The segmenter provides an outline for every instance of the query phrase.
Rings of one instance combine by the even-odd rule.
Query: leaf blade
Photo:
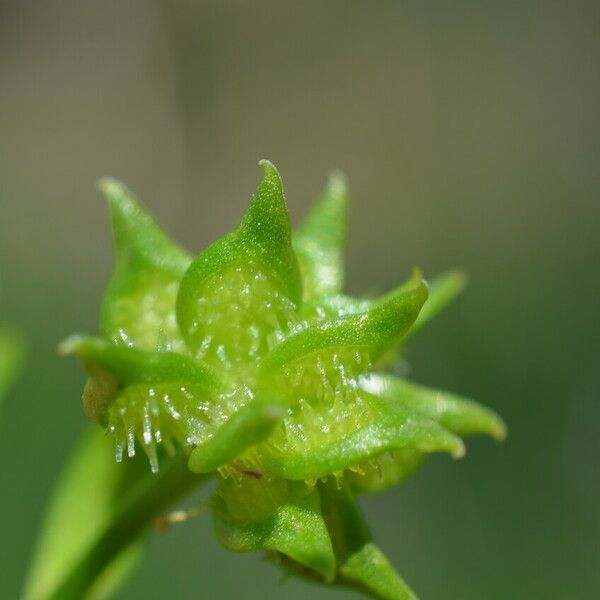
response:
[[[205,326],[202,319],[198,318],[198,302],[203,294],[203,286],[208,285],[213,277],[236,265],[240,268],[254,260],[260,269],[265,268],[272,282],[279,291],[295,305],[300,305],[302,296],[302,285],[297,260],[292,247],[290,222],[279,173],[269,161],[264,160],[259,162],[263,169],[263,178],[255,193],[251,204],[238,229],[215,242],[194,259],[182,280],[176,303],[177,320],[182,334],[193,351],[197,351],[206,337]]]
[[[441,424],[445,428],[458,435],[487,434],[500,441],[506,437],[506,426],[500,416],[490,409],[472,400],[444,391],[430,388],[387,374],[373,373],[362,380],[362,387],[369,392],[388,399],[405,409],[414,411]]]
[[[309,301],[315,297],[336,294],[342,290],[344,277],[343,250],[346,236],[348,198],[345,179],[341,173],[332,173],[325,189],[294,236],[294,248],[297,254],[303,276],[304,290],[304,300]]]
[[[196,473],[206,473],[216,469],[235,458],[249,448],[261,442],[267,438],[286,413],[288,404],[287,399],[273,394],[259,393],[255,398],[239,409],[222,425],[217,429],[209,440],[192,451],[188,463],[190,470]]]
[[[417,286],[409,290],[402,290],[386,299],[386,301],[364,312],[351,314],[339,318],[322,321],[307,327],[292,335],[274,348],[262,361],[259,368],[261,373],[265,376],[306,355],[325,349],[335,347],[354,347],[366,349],[375,361],[382,356],[404,336],[414,322],[427,296],[427,284],[422,280]]]
[[[429,297],[407,337],[410,337],[427,324],[442,311],[463,291],[467,284],[468,278],[465,272],[459,269],[455,269],[437,276],[430,281],[430,290]]]
[[[123,577],[128,573],[121,562],[132,558],[127,550],[137,541],[155,518],[190,490],[206,481],[206,477],[190,473],[183,459],[172,460],[159,476],[152,475],[140,464],[116,465],[107,446],[108,441],[99,428],[93,426],[73,455],[51,501],[47,520],[27,579],[24,600],[91,600],[92,595],[116,587],[120,582],[106,580],[106,569],[112,569],[115,576]]]
[[[385,403],[378,403],[374,397],[372,401],[377,404],[375,415],[367,425],[351,433],[329,443],[321,444],[316,448],[302,449],[287,448],[283,451],[276,449],[265,449],[263,457],[269,470],[280,477],[293,480],[316,480],[335,472],[340,472],[357,466],[388,451],[404,448],[410,448],[424,452],[449,452],[457,459],[464,455],[464,445],[460,439],[433,421],[413,412],[393,409]]]
[[[416,596],[373,542],[357,502],[347,487],[330,478],[326,481],[318,483],[324,518],[333,541],[338,568],[336,584],[356,588],[380,600],[417,600]]]
[[[181,340],[175,321],[175,299],[179,283],[191,260],[190,256],[166,235],[126,187],[115,179],[105,178],[98,185],[109,203],[116,254],[116,266],[103,300],[101,311],[101,330],[111,340],[151,350],[164,345],[181,349]]]
[[[0,402],[13,383],[21,368],[24,360],[25,350],[25,343],[23,337],[14,329],[4,327],[0,329]]]
[[[184,382],[204,386],[207,390],[216,391],[225,389],[225,383],[215,369],[199,360],[186,355],[166,351],[158,352],[142,350],[130,347],[112,344],[100,338],[77,335],[73,335],[66,339],[58,348],[63,355],[74,354],[81,358],[93,377],[96,364],[110,372],[121,386],[143,383]]]
[[[113,461],[110,445],[100,429],[95,427],[89,429],[78,445],[56,486],[48,508],[46,517],[29,571],[23,596],[24,600],[45,600],[50,597],[65,575],[76,563],[79,556],[92,542],[108,521],[113,503],[123,486],[125,477],[134,475],[134,481],[140,474],[134,467],[120,468]],[[90,481],[86,475],[90,471],[94,473],[94,479]],[[118,586],[118,581],[114,581],[114,587]]]
[[[215,500],[214,523],[217,536],[223,545],[230,550],[242,552],[261,550],[269,550],[281,553],[317,573],[327,581],[332,581],[335,573],[335,559],[328,532],[321,513],[320,498],[315,488],[309,488],[302,483],[271,481],[267,496],[262,497],[260,493],[265,491],[264,481],[246,478],[240,485],[251,487],[252,491],[242,492],[243,503],[254,502],[260,504],[256,511],[246,506],[246,517],[236,517],[235,510],[230,508],[235,500],[231,495],[237,492],[231,488],[231,482],[221,480],[220,494]],[[262,512],[259,518],[255,519],[249,516]]]

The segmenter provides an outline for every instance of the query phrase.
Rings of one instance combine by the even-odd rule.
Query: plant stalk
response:
[[[179,457],[166,465],[158,476],[148,476],[126,498],[122,507],[95,542],[81,558],[70,573],[48,598],[48,600],[81,600],[104,569],[123,551],[142,534],[152,521],[190,491],[208,480],[209,475],[199,475],[191,473],[187,466],[187,457]]]

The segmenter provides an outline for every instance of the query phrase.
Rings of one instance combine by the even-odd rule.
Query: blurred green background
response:
[[[485,439],[471,440],[464,461],[434,456],[409,484],[363,502],[376,537],[399,570],[425,600],[600,598],[600,439],[598,294],[600,158],[600,5],[597,1],[499,2],[352,2],[32,1],[1,1],[0,8],[0,318],[19,326],[29,338],[28,368],[0,412],[0,597],[17,598],[49,489],[86,423],[79,404],[84,375],[78,363],[56,357],[56,342],[72,331],[95,332],[100,298],[113,264],[106,209],[93,184],[107,173],[128,182],[164,226],[191,250],[198,251],[237,224],[260,177],[258,158],[271,158],[282,172],[293,220],[297,223],[334,166],[349,176],[352,197],[347,279],[352,292],[390,289],[417,264],[429,275],[458,264],[468,270],[472,280],[465,296],[414,342],[408,355],[415,380],[472,396],[499,411],[509,423],[509,438],[502,446]],[[253,555],[230,555],[216,544],[207,515],[153,537],[144,563],[119,598],[351,598],[348,592],[323,590],[292,580],[283,583],[275,567]]]

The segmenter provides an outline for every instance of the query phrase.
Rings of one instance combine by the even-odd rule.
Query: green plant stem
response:
[[[187,457],[180,457],[165,465],[158,476],[149,476],[142,481],[139,486],[128,495],[121,508],[97,540],[81,558],[70,573],[48,598],[48,600],[81,600],[94,582],[107,566],[138,537],[152,522],[157,517],[171,506],[186,493],[206,482],[209,476],[192,474],[187,467]]]

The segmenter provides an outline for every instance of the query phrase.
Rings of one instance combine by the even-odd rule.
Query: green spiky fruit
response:
[[[161,454],[186,453],[192,473],[215,473],[219,483],[212,505],[216,534],[226,547],[238,551],[266,550],[276,554],[291,571],[327,582],[355,587],[377,597],[396,600],[416,597],[371,540],[353,494],[380,490],[404,480],[430,452],[447,452],[457,458],[465,453],[461,435],[485,432],[501,440],[506,431],[499,416],[472,401],[420,386],[383,372],[403,344],[462,289],[465,277],[454,271],[428,285],[417,270],[402,286],[378,299],[356,299],[342,294],[343,273],[342,248],[344,242],[347,201],[344,179],[336,174],[298,232],[292,233],[279,173],[269,161],[260,161],[265,175],[240,226],[193,258],[169,239],[122,185],[110,179],[100,183],[110,205],[118,261],[103,304],[100,338],[74,336],[63,342],[63,351],[79,355],[90,375],[83,397],[87,414],[105,428],[113,440],[116,461],[135,455],[139,447],[147,454],[153,472],[159,471]]]

